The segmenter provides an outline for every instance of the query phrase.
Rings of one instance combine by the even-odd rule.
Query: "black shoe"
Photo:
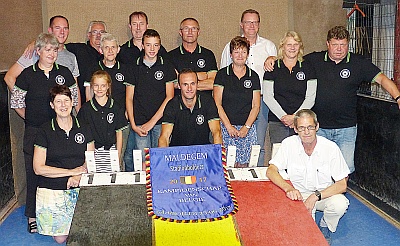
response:
[[[34,234],[32,233],[37,233],[37,225],[36,221],[31,221],[33,222],[28,222],[28,226],[27,229],[29,233]]]

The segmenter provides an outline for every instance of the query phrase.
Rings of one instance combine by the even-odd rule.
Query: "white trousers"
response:
[[[349,200],[342,194],[337,194],[327,198],[320,200],[322,201],[317,201],[313,209],[312,214],[314,221],[315,219],[315,214],[316,210],[323,212],[323,216],[320,222],[320,227],[328,227],[331,232],[335,232],[339,221],[346,211],[349,205]],[[310,194],[302,194],[303,198],[307,199]]]

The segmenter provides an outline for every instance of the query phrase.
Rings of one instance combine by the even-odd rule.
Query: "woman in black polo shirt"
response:
[[[290,31],[285,33],[284,37],[280,41],[277,60],[274,65],[274,70],[271,72],[265,72],[263,84],[263,99],[269,108],[269,131],[271,143],[280,143],[284,138],[295,134],[293,128],[294,114],[301,109],[310,109],[314,105],[316,93],[317,82],[313,67],[307,62],[303,60],[303,44],[300,36],[295,31]]]
[[[70,90],[65,85],[57,85],[50,90],[51,98],[51,106],[57,115],[49,122],[42,125],[37,134],[35,142],[33,161],[33,166],[35,173],[39,176],[36,197],[36,213],[38,232],[39,234],[53,236],[54,240],[60,243],[65,242],[67,238],[71,224],[73,215],[79,192],[79,184],[82,173],[86,173],[85,150],[94,150],[94,145],[89,128],[80,125],[77,119],[71,115],[72,107],[72,99]]]
[[[214,81],[214,97],[218,110],[221,121],[221,127],[224,147],[232,146],[236,146],[236,154],[235,167],[245,167],[249,165],[251,146],[257,144],[256,126],[253,124],[260,110],[260,82],[257,73],[249,68],[246,63],[250,47],[246,38],[237,36],[230,43],[230,51],[232,59],[232,64],[219,70]]]
[[[56,63],[58,52],[59,42],[53,34],[43,33],[36,38],[35,46],[39,59],[35,64],[24,69],[17,79],[11,94],[10,105],[24,119],[25,125],[23,149],[24,153],[27,186],[25,214],[28,218],[28,232],[35,233],[37,229],[35,214],[36,189],[38,178],[33,169],[33,160],[34,142],[37,132],[41,125],[50,120],[55,116],[53,111],[50,107],[50,99],[49,90],[56,85],[66,85],[71,90],[74,106],[78,105],[78,88],[76,82],[69,69]]]

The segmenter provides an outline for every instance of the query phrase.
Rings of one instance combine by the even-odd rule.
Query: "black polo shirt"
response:
[[[143,63],[143,57],[138,58],[137,62],[133,69],[135,80],[133,84],[127,83],[128,86],[134,86],[134,117],[136,125],[142,125],[149,121],[154,115],[160,107],[166,96],[166,83],[174,83],[176,80],[176,73],[172,64],[167,60],[163,59],[163,57],[159,56],[154,64],[150,67],[149,67]],[[161,125],[161,119],[156,123]]]
[[[84,164],[85,160],[85,152],[87,149],[87,144],[93,142],[92,134],[89,127],[81,126],[78,120],[73,116],[73,125],[68,136],[65,131],[60,128],[55,118],[50,121],[43,124],[37,134],[35,141],[35,146],[46,149],[46,160],[45,164],[49,166],[68,169],[73,169]],[[39,176],[38,181],[38,186],[42,188],[47,188],[55,190],[65,190],[67,189],[66,185],[69,177],[51,178]]]
[[[217,65],[214,53],[210,50],[199,45],[198,44],[196,48],[193,53],[188,52],[182,44],[176,48],[168,53],[171,60],[175,68],[179,72],[185,68],[189,68],[196,72],[206,72],[217,71]]]
[[[292,68],[292,72],[287,68],[282,60],[277,60],[275,63],[273,72],[264,72],[264,81],[267,80],[267,83],[273,83],[273,91],[275,99],[287,114],[293,114],[297,111],[304,101],[307,89],[307,81],[316,78],[314,70],[310,63],[305,61],[301,62],[297,61],[296,65]],[[280,120],[270,109],[269,114],[268,121],[280,122]]]
[[[327,52],[314,52],[305,56],[305,60],[311,62],[314,66],[318,82],[315,104],[312,110],[317,114],[319,122],[321,128],[326,128],[330,129],[351,127],[357,125],[357,116],[356,112],[357,102],[357,90],[360,84],[364,81],[369,82],[374,81],[375,77],[381,72],[379,68],[361,56],[350,52],[341,62],[337,64],[330,59]]]
[[[39,127],[44,123],[50,120],[55,116],[55,112],[50,106],[50,89],[56,85],[66,85],[72,90],[76,89],[76,83],[74,78],[68,68],[54,63],[52,70],[49,73],[49,79],[38,66],[38,62],[33,65],[24,69],[20,75],[17,78],[15,86],[17,90],[26,92],[25,101],[25,122],[26,126]],[[16,109],[21,107],[12,107]]]
[[[126,129],[128,127],[128,123],[125,114],[125,109],[120,107],[112,98],[109,98],[106,104],[103,106],[100,105],[94,97],[91,100],[83,104],[78,114],[79,122],[83,125],[87,125],[91,128],[92,132],[95,142],[95,147],[98,148],[103,147],[108,150],[112,145],[116,143],[116,132]]]
[[[85,99],[86,95],[84,85],[85,80],[90,76],[92,72],[90,68],[93,68],[102,57],[102,55],[94,48],[90,44],[88,40],[86,43],[71,43],[65,44],[65,47],[76,56],[80,73],[80,75],[78,78],[78,84],[81,94],[81,98]]]
[[[128,65],[120,63],[118,60],[111,69],[105,65],[101,59],[95,66],[91,68],[91,72],[89,76],[85,80],[85,87],[90,85],[91,77],[95,71],[102,70],[106,71],[110,76],[112,80],[111,91],[111,96],[119,105],[125,109],[126,101],[126,84],[132,84],[134,80],[134,77],[132,69],[128,67]]]
[[[143,50],[140,50],[133,42],[133,38],[132,38],[122,45],[119,53],[117,57],[117,61],[118,60],[122,63],[130,65],[134,65],[139,57],[143,56],[144,54]],[[164,59],[168,57],[166,49],[161,45],[158,54],[164,58]]]
[[[213,120],[219,120],[218,111],[213,98],[208,95],[197,95],[196,103],[192,111],[186,107],[182,100],[181,95],[176,95],[173,99],[169,101],[165,109],[162,124],[173,124],[173,130],[171,136],[170,146],[182,146],[193,145],[210,144],[210,140],[209,137],[210,131],[208,123]]]
[[[253,70],[251,70],[246,64],[246,74],[239,80],[232,70],[232,64],[219,70],[214,81],[214,86],[218,86],[223,87],[222,102],[222,106],[224,110],[232,125],[244,125],[249,115],[252,108],[253,92],[256,91],[260,91],[260,81],[258,74]]]

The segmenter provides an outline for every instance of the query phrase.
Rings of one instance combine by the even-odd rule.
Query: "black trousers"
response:
[[[25,164],[26,176],[26,184],[27,188],[26,199],[25,216],[32,218],[36,218],[36,192],[38,180],[38,176],[34,173],[33,166],[33,159],[34,143],[38,129],[34,127],[29,126],[25,126],[25,130],[23,147]]]

